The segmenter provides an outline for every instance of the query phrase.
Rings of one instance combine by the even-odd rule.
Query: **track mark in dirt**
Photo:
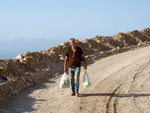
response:
[[[116,98],[118,97],[113,97],[115,94],[119,89],[122,85],[121,83],[112,93],[109,98],[106,104],[106,113],[116,113],[116,107],[115,102],[116,104]]]
[[[132,83],[130,87],[131,92],[135,92],[134,91],[135,84],[133,84],[137,81],[135,80],[138,79],[138,76],[143,75],[142,73],[145,68],[148,67],[149,64],[150,66],[150,62],[147,62],[147,63],[141,66],[136,70],[135,69],[136,72],[133,77],[133,79]],[[134,103],[134,104],[139,112],[142,113],[142,110],[138,107],[138,103],[136,103],[136,97],[135,99],[134,95],[132,95],[132,99]]]
[[[145,64],[140,67],[136,70],[135,69],[136,73],[134,73],[133,79],[133,83],[134,82],[137,76],[141,73],[142,73],[142,72],[150,63],[150,62],[149,62]]]

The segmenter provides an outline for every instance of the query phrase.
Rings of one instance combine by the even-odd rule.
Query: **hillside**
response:
[[[67,50],[69,46],[69,42],[65,42],[61,44],[54,47],[51,47],[45,50],[37,52],[26,52],[21,55],[16,56],[14,59],[0,60],[0,76],[1,74],[0,83],[0,96],[1,94],[0,100],[0,104],[1,106],[8,100],[14,96],[20,93],[27,88],[35,86],[38,82],[43,82],[45,78],[48,78],[54,76],[59,75],[63,73],[63,63],[65,55],[65,51]],[[90,64],[96,60],[99,60],[105,57],[112,55],[139,48],[146,46],[149,46],[150,38],[150,28],[146,28],[139,31],[136,30],[128,32],[122,33],[118,33],[112,36],[101,36],[95,35],[93,38],[89,39],[85,39],[81,41],[76,40],[78,46],[80,46],[83,50],[87,59],[88,63],[89,64]]]
[[[55,75],[53,78],[49,77],[45,83],[41,83],[32,88],[26,90],[20,94],[11,99],[2,109],[1,107],[1,112],[8,111],[14,113],[55,113],[63,113],[61,112],[70,113],[128,113],[150,113],[150,87],[150,76],[150,46],[126,52],[108,57],[102,59],[98,61],[95,61],[88,65],[88,69],[87,70],[92,84],[89,88],[84,88],[82,84],[83,76],[84,71],[82,66],[80,81],[80,93],[79,97],[70,96],[71,90],[67,89],[61,90],[59,87],[59,83],[61,78],[61,74]]]

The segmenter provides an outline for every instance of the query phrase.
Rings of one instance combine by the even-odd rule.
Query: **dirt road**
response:
[[[149,113],[150,111],[150,53],[150,46],[123,53],[108,57],[92,63],[88,65],[88,71],[90,79],[92,84],[91,87],[84,88],[82,84],[83,66],[82,69],[80,79],[80,97],[70,96],[71,90],[69,89],[65,89],[61,90],[59,87],[59,83],[61,75],[56,76],[55,78],[51,78],[45,83],[41,83],[38,85],[25,91],[11,99],[2,110],[9,111],[13,113],[29,113],[27,112],[36,113]]]

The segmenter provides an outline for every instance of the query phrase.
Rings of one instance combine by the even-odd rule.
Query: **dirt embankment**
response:
[[[48,113],[64,113],[62,112],[69,113],[149,113],[150,111],[150,82],[150,46],[145,47],[130,51],[108,57],[104,58],[100,60],[91,62],[88,66],[87,72],[88,72],[90,79],[92,85],[90,87],[86,88],[83,87],[83,74],[84,72],[83,67],[81,67],[79,97],[71,96],[71,89],[64,89],[62,91],[59,87],[60,80],[62,74],[58,75],[54,77],[48,77],[44,83],[40,83],[34,87],[24,91],[20,94],[13,97],[4,107],[0,109],[0,112],[7,113]]]
[[[26,52],[21,55],[18,55],[15,59],[0,60],[0,91],[0,106],[14,95],[18,94],[25,89],[33,86],[39,82],[50,76],[54,74],[59,74],[63,72],[63,63],[65,55],[65,51],[67,50],[69,46],[69,42],[65,42],[61,44],[54,47],[51,47],[45,50],[37,52]],[[76,40],[78,46],[82,48],[84,52],[88,62],[100,59],[104,57],[112,55],[133,49],[148,45],[150,41],[150,28],[146,28],[144,29],[139,31],[135,30],[130,32],[122,33],[118,33],[112,36],[101,36],[95,35],[93,38],[89,39],[85,39],[81,41]]]

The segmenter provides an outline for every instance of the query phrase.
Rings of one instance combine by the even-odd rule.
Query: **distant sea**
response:
[[[5,46],[5,49],[1,49],[0,50],[0,59],[7,59],[14,58],[18,55],[22,55],[21,54],[26,52],[27,51],[32,52],[37,51],[44,50],[50,47],[51,46],[43,46],[45,45],[38,47],[40,46],[26,46],[22,47],[24,46],[20,47],[12,47],[6,48]],[[0,47],[1,48],[1,45]]]
[[[25,43],[18,41],[20,42],[11,43],[13,42],[5,43],[0,43],[0,59],[7,59],[14,58],[18,55],[20,55],[26,52],[27,51],[31,52],[44,50],[49,48],[50,47],[55,46],[62,43],[63,42],[53,41],[55,40],[51,41],[46,41],[48,40],[44,41],[43,40],[41,41],[34,41],[34,42],[32,41],[27,43],[26,41]]]
[[[70,38],[64,38],[60,37],[62,38],[57,38],[41,39],[29,39],[25,38],[13,39],[12,40],[8,39],[2,42],[0,39],[0,59],[6,59],[15,58],[15,57],[24,53],[27,51],[31,52],[40,51],[47,49],[50,47],[53,47],[67,41],[69,41]],[[84,40],[81,38],[79,39],[77,40]]]

